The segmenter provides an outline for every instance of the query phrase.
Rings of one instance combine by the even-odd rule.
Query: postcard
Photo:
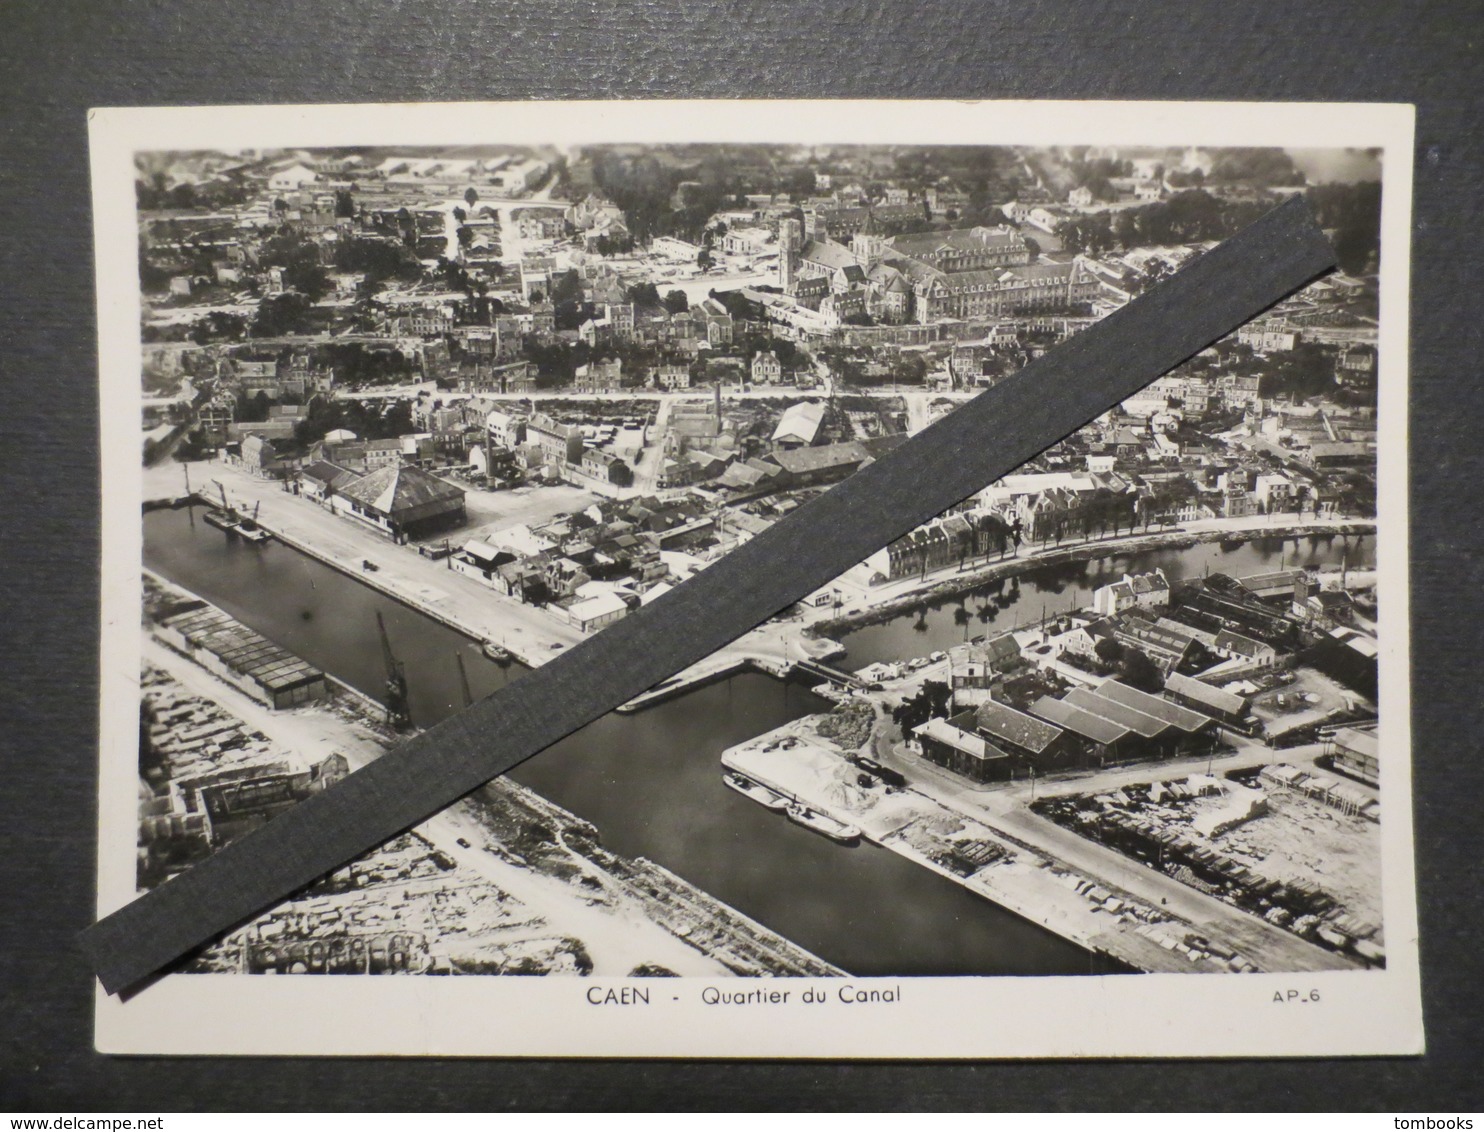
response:
[[[1131,301],[1286,199],[1302,195],[1332,242],[1340,265],[1117,407],[715,654],[212,942],[137,995],[97,997],[96,1046],[118,1054],[906,1058],[1373,1055],[1422,1052],[1410,791],[1407,473],[1407,318],[1413,113],[1410,106],[1216,103],[654,101],[97,109],[91,119],[101,365],[103,600],[98,913],[104,915],[670,590],[994,384]]]

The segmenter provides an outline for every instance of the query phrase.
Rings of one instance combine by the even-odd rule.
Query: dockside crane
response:
[[[410,710],[405,667],[392,650],[382,614],[378,609],[376,617],[386,672],[385,692],[386,722],[397,731],[403,731],[411,726]]]

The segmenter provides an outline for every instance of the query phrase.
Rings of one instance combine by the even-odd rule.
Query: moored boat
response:
[[[227,532],[237,532],[236,518],[222,511],[213,509],[206,512],[203,519],[207,524]]]
[[[512,656],[508,649],[493,641],[486,641],[481,648],[487,658],[500,664],[505,664],[511,662]]]
[[[730,788],[772,810],[779,811],[786,809],[790,804],[787,797],[738,773],[728,772],[723,775],[724,783]]]
[[[857,841],[861,835],[860,829],[799,803],[788,805],[787,816],[794,822],[834,840],[844,843],[851,843]]]
[[[243,519],[232,528],[242,537],[251,543],[261,543],[270,540],[272,535],[254,521],[249,519]]]

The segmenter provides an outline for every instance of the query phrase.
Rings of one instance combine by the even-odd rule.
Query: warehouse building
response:
[[[327,698],[328,688],[324,673],[225,614],[220,610],[205,603],[168,616],[158,626],[157,633],[168,644],[225,681],[272,708],[283,709]]]

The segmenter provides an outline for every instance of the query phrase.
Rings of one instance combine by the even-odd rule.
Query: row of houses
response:
[[[652,496],[623,501],[602,500],[581,512],[536,528],[518,527],[464,543],[449,559],[450,568],[473,578],[500,593],[528,603],[545,605],[584,632],[603,627],[647,599],[671,574],[661,552],[682,549],[711,537],[715,521],[697,501],[684,498],[664,502]]]

